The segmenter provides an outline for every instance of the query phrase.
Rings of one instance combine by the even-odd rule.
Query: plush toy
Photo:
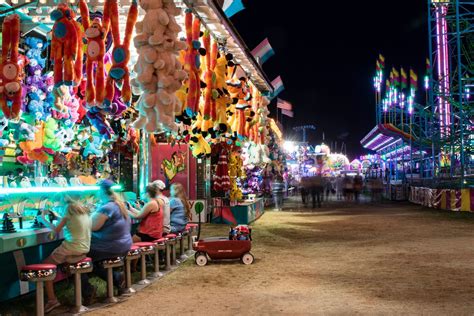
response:
[[[1,112],[0,115],[0,147],[7,147],[10,142],[8,138],[4,134],[5,129],[9,128],[8,127],[8,120]]]
[[[197,134],[191,136],[189,143],[191,147],[193,156],[199,158],[209,157],[211,153],[211,148],[209,144],[204,138],[201,134]]]
[[[85,0],[80,0],[79,4],[81,15],[81,21],[84,29],[84,33],[87,39],[86,60],[86,73],[87,77],[86,102],[90,104],[102,104],[105,96],[104,60],[106,35],[107,35],[110,21],[108,8],[104,6],[104,11],[103,22],[99,18],[95,18],[90,22],[89,10]],[[96,66],[95,75],[94,74],[94,66]]]
[[[114,133],[103,113],[97,108],[94,108],[89,111],[88,111],[86,115],[92,126],[94,126],[103,138],[107,139],[111,139],[111,138]]]
[[[103,138],[99,135],[93,135],[86,141],[86,145],[83,152],[83,157],[87,157],[90,155],[92,155],[98,158],[102,158],[104,155],[104,151],[102,150]]]
[[[195,16],[193,20],[193,14],[191,9],[186,9],[185,16],[185,25],[187,49],[186,54],[184,68],[188,74],[188,93],[186,105],[187,109],[190,113],[196,113],[200,95],[200,88],[199,69],[200,65],[199,56],[200,40],[199,42],[200,30],[200,20]]]
[[[213,132],[214,124],[215,116],[216,118],[215,99],[213,94],[215,83],[215,78],[214,69],[216,64],[217,54],[217,43],[213,42],[211,50],[211,39],[209,31],[205,30],[203,37],[204,49],[206,50],[205,61],[202,65],[204,66],[203,77],[206,86],[203,93],[204,99],[202,103],[202,112],[203,120],[201,128],[201,131],[205,133]]]
[[[19,65],[19,60],[18,47],[20,35],[20,20],[18,14],[13,14],[6,17],[3,22],[2,53],[2,69],[0,73],[1,84],[0,89],[0,106],[5,116],[9,119],[16,119],[19,117],[22,104],[22,87],[21,82],[22,70]]]
[[[134,69],[138,76],[132,82],[135,91],[142,94],[136,106],[139,116],[132,126],[138,129],[143,129],[150,133],[155,133],[164,129],[175,132],[177,131],[175,116],[177,110],[183,105],[176,95],[176,91],[180,89],[186,74],[177,58],[178,51],[184,48],[184,43],[176,39],[180,29],[175,20],[175,16],[180,12],[173,1],[142,0],[139,5],[145,10],[144,20],[137,23],[137,35],[134,40],[138,53],[138,59]]]
[[[53,104],[54,110],[53,114],[57,119],[68,118],[69,114],[68,113],[68,109],[65,104],[65,103],[69,101],[70,97],[69,87],[64,85],[60,85],[62,86],[58,86],[53,89],[52,94],[54,97],[54,102]]]
[[[64,126],[59,129],[59,130],[55,135],[57,139],[58,139],[60,144],[60,148],[58,149],[60,152],[67,153],[71,151],[72,149],[69,145],[74,139],[75,134],[72,128]]]
[[[125,32],[125,37],[123,43],[121,43],[119,28],[119,17],[117,0],[106,0],[105,8],[108,8],[111,22],[111,28],[113,37],[112,66],[109,71],[106,84],[106,94],[104,102],[105,106],[110,106],[114,96],[115,85],[120,82],[122,86],[121,91],[122,100],[129,106],[132,97],[130,83],[128,64],[130,57],[130,50],[129,48],[134,26],[138,16],[138,6],[136,0],[132,0],[132,2],[128,14]]]
[[[27,53],[26,51],[26,56],[30,61],[34,60],[39,64],[41,68],[44,68],[46,63],[46,58],[42,58],[42,52],[45,47],[43,40],[39,38],[30,36],[25,38],[24,43],[28,48]]]
[[[58,123],[55,118],[50,118],[45,122],[44,129],[44,133],[43,146],[46,148],[50,149],[54,152],[58,151],[61,147],[61,142],[56,136],[57,131],[58,133]]]
[[[51,12],[50,16],[54,23],[52,31],[51,52],[51,57],[54,64],[54,82],[55,86],[66,85],[78,85],[82,77],[82,62],[83,57],[82,42],[82,32],[80,28],[79,23],[75,21],[75,13],[66,3],[60,3],[57,8]]]

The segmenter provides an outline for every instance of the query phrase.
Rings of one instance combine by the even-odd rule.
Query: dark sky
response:
[[[412,66],[418,72],[419,82],[423,75],[428,49],[426,0],[409,0],[387,1],[376,0],[354,1],[305,1],[243,0],[246,9],[230,18],[251,50],[267,36],[276,53],[263,67],[271,81],[278,75],[282,76],[286,89],[279,96],[293,103],[295,114],[294,119],[283,117],[286,135],[290,138],[293,131],[290,127],[307,124],[314,124],[318,129],[310,134],[309,142],[313,144],[321,143],[323,131],[328,145],[337,139],[339,148],[345,135],[348,156],[351,160],[357,155],[365,153],[359,142],[362,138],[375,124],[375,110],[372,77],[375,71],[375,61],[380,52],[386,57],[386,67],[402,66],[406,69]],[[297,140],[301,140],[301,133],[292,137]],[[275,113],[275,101],[269,108]]]

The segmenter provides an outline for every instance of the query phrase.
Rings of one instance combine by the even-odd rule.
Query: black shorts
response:
[[[158,239],[145,234],[139,232],[136,232],[136,235],[140,238],[142,242],[152,242],[156,240]]]

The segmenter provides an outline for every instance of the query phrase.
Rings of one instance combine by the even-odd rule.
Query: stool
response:
[[[177,235],[175,234],[169,234],[165,236],[168,239],[167,244],[168,246],[169,244],[169,250],[167,254],[167,267],[168,265],[168,258],[170,255],[170,264],[174,266],[176,265],[176,251]]]
[[[67,264],[66,268],[68,272],[74,276],[75,300],[74,313],[79,313],[87,311],[88,309],[82,305],[82,301],[81,278],[81,274],[88,273],[92,272],[93,268],[92,259],[87,257],[75,263]]]
[[[190,249],[189,246],[189,236],[190,232],[189,229],[185,228],[182,233],[181,231],[182,239],[180,243],[180,256],[182,260],[184,260],[188,257],[186,253]],[[187,250],[186,252],[185,249],[184,241],[186,237],[188,237],[187,246],[186,244]]]
[[[187,257],[185,254],[184,243],[185,238],[187,234],[187,232],[185,231],[179,233],[178,238],[180,246],[179,257],[181,261],[183,261],[188,258]]]
[[[146,255],[155,254],[155,243],[149,242],[138,242],[133,244],[133,245],[138,246],[140,250],[141,262],[141,279],[138,283],[138,284],[143,285],[150,284],[149,280],[147,280],[146,275]]]
[[[157,278],[163,276],[163,273],[160,272],[159,265],[159,251],[161,250],[165,250],[166,252],[166,243],[167,239],[165,238],[161,238],[155,241],[155,249],[154,268],[154,272],[152,276],[155,278]]]
[[[120,257],[115,257],[113,258],[105,259],[99,262],[101,263],[98,263],[104,267],[107,271],[107,302],[110,303],[114,303],[118,302],[118,298],[114,297],[113,278],[113,268],[122,267],[124,264],[123,259]]]
[[[126,284],[126,288],[122,290],[123,295],[124,294],[132,294],[136,292],[132,287],[131,268],[131,261],[134,260],[138,260],[140,257],[140,249],[137,245],[132,245],[130,250],[125,258],[125,268]]]
[[[25,281],[32,282],[36,282],[36,316],[44,316],[44,281],[53,281],[56,276],[56,271],[57,267],[53,264],[33,264],[31,265],[27,265],[22,267],[20,273],[20,280]]]
[[[188,254],[192,253],[192,248],[193,236],[195,236],[195,232],[197,231],[198,225],[199,224],[189,223],[186,225],[186,229],[189,232],[187,236],[188,236]]]

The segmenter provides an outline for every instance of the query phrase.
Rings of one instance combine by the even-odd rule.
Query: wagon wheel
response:
[[[206,253],[200,252],[195,255],[195,263],[199,266],[204,266],[206,265],[208,261]]]
[[[241,258],[241,262],[246,265],[248,265],[252,264],[254,260],[254,256],[249,252],[247,253],[245,253]]]

